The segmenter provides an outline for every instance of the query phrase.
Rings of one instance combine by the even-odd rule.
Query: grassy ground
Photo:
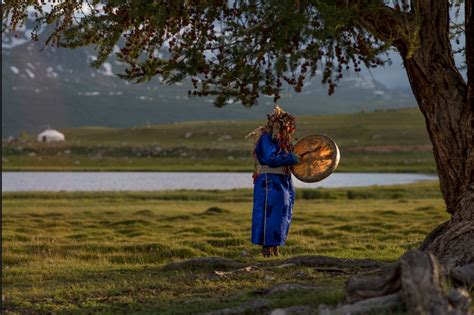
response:
[[[197,313],[234,306],[256,298],[258,291],[282,283],[316,284],[322,290],[296,290],[264,297],[270,304],[269,309],[294,305],[336,304],[343,296],[342,287],[348,275],[332,275],[307,267],[263,268],[240,272],[224,277],[216,276],[214,267],[170,269],[167,264],[191,258],[207,256],[222,256],[251,266],[266,260],[259,256],[259,248],[250,244],[249,239],[252,199],[250,190],[192,191],[116,193],[3,193],[2,198],[3,213],[2,222],[2,307],[4,312],[17,313],[47,313],[56,312],[91,313],[152,313],[175,314]],[[281,259],[302,255],[324,255],[349,258],[367,258],[390,261],[397,259],[402,253],[417,246],[431,229],[448,218],[436,182],[413,185],[371,188],[298,190],[292,228]]]
[[[29,136],[23,137],[20,142],[9,144],[3,140],[2,149],[2,170],[77,170],[110,171],[114,170],[143,171],[249,171],[253,166],[251,155],[253,141],[244,137],[263,121],[212,121],[210,122],[193,122],[125,129],[101,128],[95,127],[61,130],[65,133],[67,142],[59,144],[36,143],[35,137]],[[436,172],[430,144],[421,113],[415,109],[402,110],[342,115],[297,117],[297,138],[316,133],[327,134],[335,140],[341,151],[340,171],[425,172]]]

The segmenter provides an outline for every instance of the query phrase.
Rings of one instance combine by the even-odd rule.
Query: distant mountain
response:
[[[4,33],[2,37],[2,138],[24,132],[35,133],[49,126],[56,128],[73,127],[97,125],[115,127],[128,127],[140,125],[168,123],[190,120],[239,119],[263,119],[273,106],[272,98],[263,96],[259,100],[259,105],[251,109],[247,109],[238,104],[231,104],[221,109],[213,107],[211,98],[188,98],[187,94],[190,84],[185,82],[170,86],[160,84],[157,78],[148,83],[139,85],[122,81],[114,74],[122,72],[123,67],[113,56],[98,70],[92,68],[88,65],[96,57],[93,47],[73,50],[48,47],[41,51],[42,44],[29,40],[29,24],[17,33],[17,37]],[[366,78],[347,74],[333,96],[327,96],[327,88],[319,83],[320,76],[307,83],[302,93],[284,92],[280,104],[295,115],[342,113],[415,106],[415,101],[410,91],[388,89],[382,83]]]

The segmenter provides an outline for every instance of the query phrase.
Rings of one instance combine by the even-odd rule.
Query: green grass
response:
[[[321,303],[335,305],[343,298],[342,288],[347,276],[319,272],[310,267],[264,268],[218,278],[210,268],[182,269],[165,268],[169,263],[203,256],[222,256],[250,266],[266,260],[259,255],[259,248],[249,242],[250,234],[252,195],[250,190],[232,190],[228,191],[211,191],[59,193],[2,193],[2,260],[3,310],[15,313],[148,313],[181,314],[196,313],[238,305],[258,297],[257,291],[283,283],[296,283],[321,286],[323,291],[297,291],[265,297],[273,308],[304,304],[316,306]],[[298,190],[292,226],[287,244],[282,250],[282,259],[300,255],[323,255],[348,258],[367,258],[389,261],[395,260],[408,249],[416,248],[430,230],[448,218],[436,182],[402,186],[340,189]]]
[[[65,133],[67,142],[59,144],[36,143],[34,137],[24,137],[20,143],[9,144],[4,141],[2,145],[2,170],[45,170],[138,171],[250,171],[254,165],[251,156],[253,141],[244,137],[264,121],[223,121],[191,122],[124,129],[89,127],[61,130]],[[421,113],[415,109],[406,109],[346,115],[318,116],[307,116],[297,117],[297,126],[296,139],[311,134],[327,134],[335,140],[341,151],[341,160],[338,170],[353,172],[358,171],[381,172],[416,172],[435,173],[435,166],[428,137]]]

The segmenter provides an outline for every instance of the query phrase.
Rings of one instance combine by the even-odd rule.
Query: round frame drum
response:
[[[325,135],[310,135],[301,139],[295,144],[293,152],[301,157],[298,164],[292,166],[291,171],[295,177],[304,182],[312,183],[320,181],[329,176],[337,168],[340,158],[339,148],[332,139]]]

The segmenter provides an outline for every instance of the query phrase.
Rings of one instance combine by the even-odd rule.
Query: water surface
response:
[[[251,173],[207,172],[2,172],[2,192],[27,191],[144,191],[186,189],[222,189],[251,188],[253,185]],[[427,180],[436,180],[437,176],[431,175],[404,173],[335,173],[320,182],[314,183],[304,183],[292,177],[296,187],[312,188],[325,187],[349,187],[404,184]]]

